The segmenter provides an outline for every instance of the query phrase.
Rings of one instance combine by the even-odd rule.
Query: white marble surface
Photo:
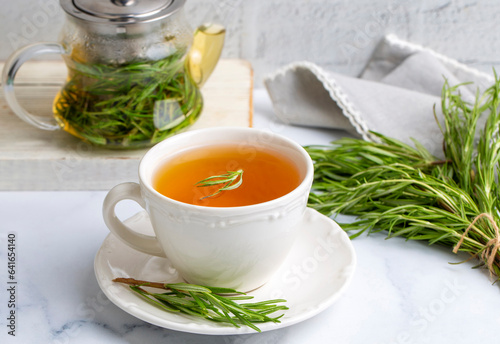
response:
[[[0,229],[0,343],[228,343],[240,344],[247,343],[372,343],[376,344],[498,342],[497,328],[500,324],[500,293],[497,285],[492,286],[484,270],[472,269],[474,261],[452,266],[447,263],[463,260],[466,256],[456,256],[447,249],[398,239],[384,240],[384,235],[361,236],[353,241],[358,257],[357,271],[349,289],[335,304],[321,314],[294,326],[265,333],[235,336],[202,336],[166,330],[143,322],[127,314],[109,302],[99,289],[93,271],[94,256],[108,232],[102,220],[101,207],[106,192],[1,192],[0,197],[0,211],[2,222]],[[273,114],[266,93],[260,90],[255,92],[255,126],[279,132],[296,140],[302,144],[325,143],[343,133],[285,126],[273,120]],[[17,234],[17,290],[16,337],[7,335],[7,235],[10,231]],[[120,206],[119,213],[126,217],[135,212],[137,206],[126,202]]]

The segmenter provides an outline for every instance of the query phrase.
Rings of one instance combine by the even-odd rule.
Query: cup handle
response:
[[[116,216],[115,209],[116,204],[121,201],[127,199],[137,202],[141,207],[145,209],[146,205],[142,197],[140,187],[138,183],[127,182],[118,185],[111,189],[105,198],[103,205],[103,214],[104,220],[109,230],[119,238],[126,244],[132,248],[145,253],[148,254],[161,257],[166,257],[166,256],[156,237],[138,233],[128,227]]]
[[[61,44],[55,43],[36,43],[24,47],[18,50],[11,55],[5,63],[2,75],[2,83],[6,101],[15,114],[24,121],[38,128],[46,130],[56,130],[61,128],[54,120],[52,123],[48,123],[27,112],[19,103],[15,95],[14,88],[14,80],[17,73],[22,64],[33,57],[45,54],[68,54]]]

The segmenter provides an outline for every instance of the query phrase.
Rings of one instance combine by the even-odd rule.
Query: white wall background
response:
[[[376,0],[187,0],[186,9],[193,26],[215,16],[226,25],[228,32],[224,56],[228,58],[242,58],[250,61],[254,67],[257,86],[261,85],[261,80],[264,75],[287,63],[298,60],[309,60],[330,69],[355,76],[363,67],[381,36],[387,33],[393,33],[403,39],[430,47],[461,62],[487,72],[500,65],[500,0],[400,0],[396,1]],[[56,40],[64,17],[62,10],[58,8],[58,0],[0,0],[0,59],[4,59],[18,47],[27,43]]]

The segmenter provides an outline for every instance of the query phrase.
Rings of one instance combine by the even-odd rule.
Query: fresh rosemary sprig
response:
[[[193,123],[201,113],[202,103],[201,93],[184,69],[183,60],[184,53],[180,51],[168,57],[157,61],[148,62],[140,61],[120,65],[77,62],[79,61],[69,61],[69,79],[54,102],[54,111],[57,119],[66,131],[93,144],[114,148],[134,148],[151,146]]]
[[[243,170],[240,169],[236,171],[228,171],[224,174],[221,175],[211,176],[200,181],[195,184],[196,186],[201,187],[205,187],[219,185],[224,185],[213,193],[207,196],[200,198],[200,200],[215,196],[223,191],[233,190],[239,187],[242,183]]]
[[[238,328],[242,325],[246,325],[258,332],[262,332],[254,323],[272,322],[279,323],[279,319],[285,314],[275,317],[267,316],[278,311],[283,311],[289,309],[285,305],[276,305],[287,301],[280,299],[270,300],[253,303],[238,303],[235,301],[248,300],[254,298],[230,288],[221,288],[202,286],[184,283],[167,284],[163,283],[138,280],[130,278],[115,278],[113,282],[128,284],[132,290],[143,297],[152,304],[168,312],[178,312],[206,319],[217,322],[228,323]],[[168,291],[161,293],[154,293],[146,290],[142,287],[148,287],[162,289]],[[228,294],[237,294],[229,297]]]
[[[379,134],[380,144],[353,139],[341,139],[326,147],[306,147],[315,164],[315,177],[308,205],[327,215],[340,213],[359,216],[354,222],[341,225],[346,231],[354,231],[353,238],[366,231],[388,231],[388,237],[402,236],[412,240],[423,240],[431,244],[440,244],[453,248],[453,252],[464,251],[480,260],[480,265],[488,268],[491,274],[500,277],[500,240],[498,230],[500,219],[500,189],[498,182],[498,173],[500,166],[500,119],[499,108],[500,80],[495,76],[495,84],[479,96],[474,104],[467,103],[460,97],[459,86],[444,85],[442,98],[444,150],[446,159],[441,161],[434,157],[416,141],[415,148]],[[481,116],[489,116],[479,135],[479,141],[475,142],[477,122]]]

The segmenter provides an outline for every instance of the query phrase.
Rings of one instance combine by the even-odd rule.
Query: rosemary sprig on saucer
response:
[[[224,185],[213,193],[207,196],[200,198],[200,200],[215,196],[223,191],[227,191],[236,189],[241,185],[243,181],[242,177],[244,170],[240,169],[236,171],[228,171],[224,174],[221,175],[211,176],[200,181],[195,184],[196,186],[201,187],[205,187],[217,185]]]
[[[140,295],[148,302],[168,312],[182,313],[217,322],[228,323],[238,328],[242,325],[246,325],[258,332],[262,332],[254,323],[272,322],[279,323],[279,319],[285,314],[275,317],[271,317],[267,315],[280,311],[288,310],[288,307],[279,304],[287,301],[282,299],[269,300],[253,303],[238,303],[235,301],[248,300],[254,298],[234,289],[203,286],[183,283],[164,284],[166,283],[143,281],[130,278],[115,278],[113,282],[128,284],[133,291]],[[147,287],[161,289],[167,291],[162,293],[156,293],[145,290],[143,287]],[[229,297],[228,294],[235,294]]]

